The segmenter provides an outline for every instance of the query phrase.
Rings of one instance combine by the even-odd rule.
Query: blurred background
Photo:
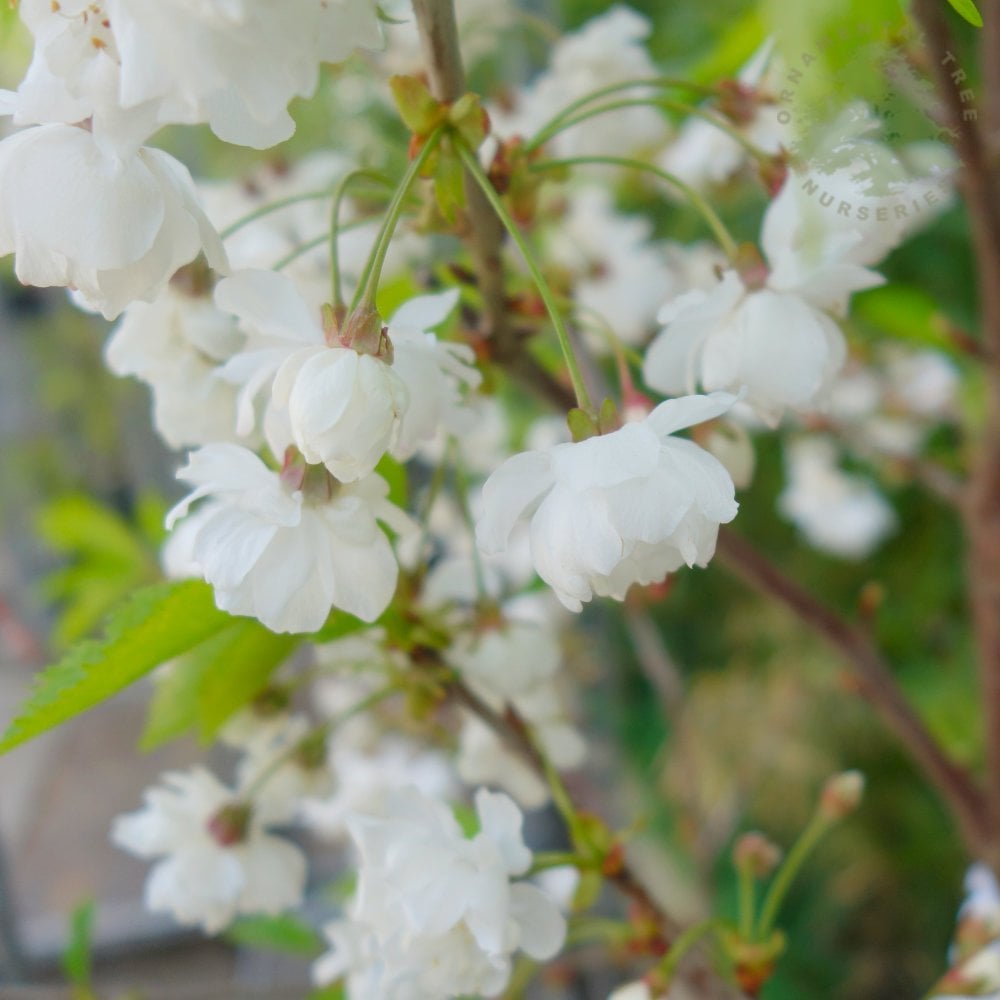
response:
[[[737,833],[759,828],[786,848],[805,825],[823,779],[849,767],[865,772],[869,790],[862,810],[823,842],[791,893],[782,921],[790,945],[766,999],[904,1000],[921,996],[943,970],[967,861],[939,804],[860,696],[841,662],[792,619],[716,568],[677,575],[667,598],[638,607],[597,603],[580,619],[571,666],[582,685],[585,728],[595,749],[591,768],[574,779],[577,793],[623,823],[643,819],[634,847],[640,868],[685,917],[698,916],[713,897],[724,914],[735,912],[735,883],[728,851]],[[151,432],[147,389],[108,374],[100,356],[109,325],[70,308],[64,293],[21,288],[0,260],[0,720],[10,718],[37,668],[96,628],[107,610],[134,587],[156,579],[164,509],[181,493],[172,477],[180,460]],[[203,749],[184,739],[147,756],[135,752],[149,690],[141,685],[70,725],[0,759],[0,998],[55,996],[92,947],[100,996],[199,997],[302,997],[308,981],[309,941],[285,954],[253,950],[236,940],[207,941],[141,909],[146,865],[109,846],[111,817],[137,806],[143,789],[163,770],[203,759]],[[958,758],[975,766],[980,752],[973,660],[962,589],[962,534],[953,510],[912,483],[905,470],[886,462],[866,468],[897,513],[897,530],[863,560],[844,560],[815,551],[774,511],[785,480],[780,434],[757,436],[757,478],[742,498],[738,528],[786,569],[850,615],[863,610],[905,689],[938,737]],[[801,5],[733,0],[688,4],[632,3],[653,22],[650,53],[669,74],[709,81],[736,72],[775,24],[808,32]],[[385,107],[343,111],[348,71],[329,71],[318,99],[298,108],[300,130],[288,147],[263,154],[223,147],[199,129],[165,133],[162,142],[202,177],[227,176],[314,150],[370,148],[369,159],[391,163],[391,111]],[[975,322],[970,253],[962,211],[953,206],[882,266],[918,328],[935,302],[961,325]],[[524,80],[544,61],[551,40],[526,22],[507,29],[507,41],[473,66],[472,83],[496,94],[501,80]],[[638,188],[621,199],[655,220],[657,235],[685,241],[699,232],[691,214]],[[0,7],[0,86],[16,86],[30,55],[14,11]],[[901,333],[884,301],[858,308],[848,332],[859,354]],[[724,214],[741,239],[754,239],[765,194],[744,184],[720,192]],[[532,14],[569,29],[610,7],[599,0],[564,0],[529,7]],[[964,443],[960,422],[935,427],[927,447],[945,465],[959,469]],[[550,996],[605,997],[608,981],[598,977],[588,985],[550,989]],[[977,376],[953,358],[963,376],[960,405],[975,413]],[[899,16],[898,3],[868,3],[865,16]],[[837,4],[809,4],[816,25]],[[840,4],[839,17],[859,16],[861,4]]]

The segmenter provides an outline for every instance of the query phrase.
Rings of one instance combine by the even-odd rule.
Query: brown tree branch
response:
[[[501,339],[508,335],[510,327],[501,250],[504,236],[503,229],[482,192],[472,178],[466,175],[465,188],[469,231],[466,240],[473,258],[479,289],[483,297],[482,332],[484,336]],[[432,93],[439,101],[454,102],[465,92],[465,75],[460,52],[453,0],[413,0],[413,8]]]
[[[985,730],[987,783],[986,788],[990,834],[984,857],[1000,873],[1000,363],[1000,188],[993,160],[1000,116],[1000,2],[987,0],[984,6],[985,26],[982,42],[982,70],[987,89],[983,116],[962,101],[962,88],[968,88],[942,3],[932,0],[914,0],[914,13],[923,29],[937,89],[944,106],[953,143],[962,163],[959,186],[967,206],[976,260],[983,344],[994,360],[987,368],[988,395],[985,421],[962,506],[967,541],[966,576],[977,647]]]
[[[905,698],[882,655],[866,632],[839,615],[772,563],[741,536],[724,528],[720,533],[717,556],[733,573],[761,592],[777,600],[845,657],[853,669],[867,698],[918,765],[953,813],[966,848],[974,855],[982,855],[990,841],[983,794],[968,773],[946,755]]]
[[[548,779],[543,757],[535,745],[523,720],[511,708],[502,716],[485,703],[459,679],[448,686],[453,701],[482,720],[506,745],[510,751],[527,762],[544,781]],[[650,893],[628,862],[623,860],[606,878],[639,909],[645,919],[655,920],[662,943],[668,947],[673,944],[685,928],[672,917]],[[701,950],[697,949],[683,963],[680,974],[686,986],[698,1000],[748,1000],[739,988],[716,973]]]

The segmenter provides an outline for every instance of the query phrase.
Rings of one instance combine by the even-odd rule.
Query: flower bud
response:
[[[781,849],[760,832],[755,831],[744,834],[737,840],[733,850],[733,859],[736,869],[749,871],[755,878],[765,878],[773,872],[783,858]]]
[[[862,799],[865,783],[864,775],[855,769],[832,776],[825,784],[820,797],[819,810],[822,815],[832,821],[843,819],[857,809]]]

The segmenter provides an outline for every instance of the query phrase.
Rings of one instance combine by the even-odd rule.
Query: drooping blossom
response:
[[[76,288],[86,303],[112,320],[133,300],[155,300],[173,274],[203,251],[213,267],[223,270],[227,267],[222,243],[199,205],[190,174],[182,164],[161,150],[144,147],[123,160],[102,152],[89,130],[65,125],[43,125],[13,134],[0,142],[0,255],[15,253],[15,274],[23,284]]]
[[[531,555],[536,569],[568,609],[577,611],[596,594],[622,599],[631,585],[657,582],[682,565],[705,565],[713,554],[719,525],[736,517],[733,481],[718,460],[690,441],[671,436],[677,431],[718,416],[730,409],[735,397],[722,393],[665,401],[644,418],[609,434],[513,456],[492,475],[484,487],[483,513],[477,524],[477,543],[485,553],[503,550],[516,523],[524,516],[530,520]]]
[[[507,796],[480,789],[474,797],[480,832],[466,839],[449,808],[412,790],[395,796],[385,817],[356,817],[348,824],[361,858],[357,893],[348,919],[326,928],[333,950],[313,970],[321,983],[344,977],[350,1000],[386,1000],[403,995],[413,1000],[435,1000],[466,995],[499,996],[509,980],[513,956],[519,949],[536,960],[551,958],[562,946],[567,925],[556,904],[537,887],[517,879],[529,870],[533,856],[523,842],[521,813]]]
[[[146,882],[146,906],[154,912],[170,912],[181,924],[198,925],[208,933],[219,933],[238,915],[255,913],[276,914],[300,904],[305,884],[306,862],[303,853],[287,840],[269,833],[267,828],[285,817],[271,815],[266,795],[246,802],[202,767],[186,772],[172,772],[163,776],[162,784],[146,791],[144,809],[117,818],[112,831],[113,843],[142,858],[157,859]]]
[[[321,628],[333,606],[372,622],[387,607],[395,590],[399,570],[389,540],[377,524],[379,520],[402,532],[411,529],[409,518],[387,500],[388,486],[377,474],[353,483],[337,483],[322,468],[306,467],[284,476],[268,469],[255,454],[237,445],[215,444],[196,450],[178,475],[195,489],[169,513],[168,527],[185,515],[193,502],[205,497],[188,555],[214,589],[217,605],[231,614],[253,616],[275,632],[310,632]]]

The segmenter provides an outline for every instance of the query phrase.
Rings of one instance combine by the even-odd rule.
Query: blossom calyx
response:
[[[392,363],[394,355],[392,343],[388,335],[388,328],[384,326],[381,317],[373,307],[363,302],[360,306],[347,316],[339,332],[338,339],[341,346],[348,347],[360,354],[367,354],[378,358],[388,364]]]
[[[221,808],[209,818],[206,824],[207,829],[213,839],[222,847],[228,847],[244,842],[248,835],[252,813],[252,809],[249,804],[238,802],[233,802]]]
[[[340,482],[322,465],[308,463],[300,450],[293,445],[286,449],[280,477],[281,484],[289,494],[300,492],[305,499],[314,501],[323,502],[330,500],[336,492]]]

